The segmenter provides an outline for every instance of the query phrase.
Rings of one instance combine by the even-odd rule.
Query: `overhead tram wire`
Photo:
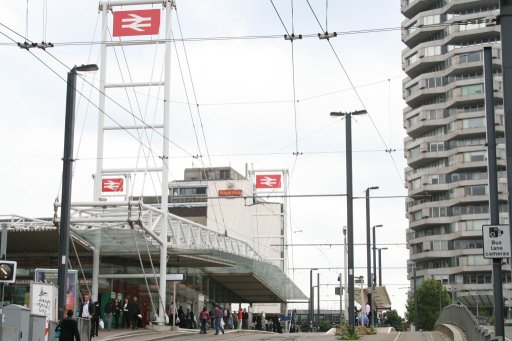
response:
[[[253,36],[249,35],[245,36],[229,36],[207,37],[201,37],[183,38],[182,41],[199,42],[219,41],[242,40],[274,39],[282,39],[282,35],[278,34],[273,35],[257,35]],[[335,31],[338,36],[376,33],[399,31],[403,28],[399,27],[385,27],[383,28],[365,29],[345,31]],[[53,43],[54,46],[72,46],[95,45],[99,45],[109,42],[97,41],[69,41],[67,42],[61,42]],[[443,23],[426,25],[422,26],[425,28],[446,27],[450,27],[456,25],[461,25],[461,23],[455,23]],[[318,33],[311,33],[309,34],[302,34],[303,39],[312,38],[318,39]],[[157,39],[152,41],[156,43],[165,43],[168,39]],[[17,42],[12,43],[4,43],[0,42],[0,45],[13,46],[17,46]],[[145,40],[130,40],[130,43],[145,42]],[[468,21],[466,24],[472,23],[472,21]],[[475,20],[475,23],[480,21]]]
[[[198,117],[200,125],[209,167],[212,167],[212,163],[209,150],[204,127],[200,110],[197,98],[197,93],[195,89],[195,84],[193,80],[191,69],[186,47],[184,41],[182,40],[183,49],[185,57],[188,72],[191,84]],[[190,102],[188,99],[188,92],[186,88],[182,70],[180,61],[179,66],[183,81],[184,89],[186,94],[187,102],[189,105],[189,110],[198,149],[198,159],[203,166],[203,173],[206,180],[207,178],[205,166],[202,156],[201,148],[195,125],[190,106]],[[227,237],[227,226],[225,222],[222,206],[218,200],[222,226],[224,227],[224,233]],[[175,8],[175,13],[181,38],[183,38],[183,34],[177,8]],[[219,224],[215,208],[213,210],[215,222],[218,227]],[[218,192],[216,181],[213,181],[213,185],[216,192]],[[178,56],[176,45],[175,43],[176,55]]]
[[[131,112],[118,102],[108,95],[109,94],[104,93],[105,97],[111,101],[124,111],[133,116],[146,128],[154,131],[163,138],[176,147],[181,150],[193,157],[193,154],[183,148],[171,140],[164,137],[162,133],[159,132],[145,122],[139,119]],[[65,79],[59,75],[57,71],[56,71],[39,58],[29,51],[32,55],[44,65],[66,83],[68,82]],[[42,50],[45,52],[56,61],[62,65],[68,70],[72,69],[59,59],[45,49]],[[0,22],[0,25],[29,42],[33,43],[32,41],[18,33],[12,29],[5,25]],[[110,119],[118,126],[127,132],[130,136],[134,138],[138,141],[131,133],[125,129],[115,120],[107,113],[103,112],[106,116]],[[100,93],[102,92],[93,84],[88,81],[87,78],[79,74],[77,75],[85,82],[90,85],[96,90]],[[20,45],[15,40],[0,32],[1,34],[5,36],[10,40],[16,43],[16,45]],[[147,147],[154,155],[158,155],[151,148]],[[101,109],[95,104],[91,102],[91,104],[99,110]],[[85,96],[77,90],[78,93],[85,98]]]
[[[340,58],[330,40],[331,39],[326,39],[340,66],[347,79],[364,110],[366,110],[366,107],[350,76],[349,75]],[[379,137],[391,159],[397,173],[401,182],[404,181],[401,174],[398,169],[396,162],[391,153],[391,148],[389,148],[378,128],[375,123],[370,113],[368,111],[368,116]],[[324,30],[316,14],[309,1],[310,0],[306,0],[309,6],[309,7],[322,31]]]

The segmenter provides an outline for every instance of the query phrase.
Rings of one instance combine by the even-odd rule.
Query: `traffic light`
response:
[[[17,262],[15,261],[2,261],[4,260],[0,261],[0,283],[14,283],[16,278],[16,274]]]

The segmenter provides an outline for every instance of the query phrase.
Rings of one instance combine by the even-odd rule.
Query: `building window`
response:
[[[485,151],[478,151],[476,152],[470,152],[464,153],[464,162],[476,162],[483,161],[487,160],[487,155]]]
[[[485,127],[485,122],[484,117],[479,117],[475,118],[463,119],[463,128],[465,129],[474,128],[478,128]]]
[[[220,170],[220,178],[221,180],[225,180],[230,178],[230,171],[228,170]]]
[[[463,96],[467,96],[477,94],[482,94],[484,89],[483,88],[483,84],[473,84],[475,85],[470,85],[461,87],[461,95]]]
[[[483,185],[477,185],[473,186],[468,186],[464,188],[464,195],[467,196],[477,196],[486,195],[487,193],[487,186]]]

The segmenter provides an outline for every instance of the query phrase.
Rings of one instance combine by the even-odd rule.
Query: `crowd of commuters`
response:
[[[124,328],[133,330],[143,327],[141,309],[137,297],[126,296],[123,301],[112,298],[107,301],[104,305],[104,315],[101,314],[101,306],[99,301],[93,302],[89,294],[85,293],[79,307],[78,317],[91,320],[91,325],[90,338],[97,337],[101,329],[111,330],[113,328]],[[249,313],[246,308],[231,311],[229,305],[212,304],[211,308],[203,307],[197,318],[192,310],[187,307],[186,312],[181,305],[177,309],[171,303],[166,312],[168,317],[168,324],[177,326],[188,329],[200,329],[200,333],[206,334],[209,329],[214,330],[216,335],[225,333],[224,329],[249,329]],[[67,317],[60,322],[63,329],[62,336],[59,341],[80,341],[80,336],[75,330],[77,324],[73,317],[73,310],[67,311]],[[252,327],[256,329],[263,330],[268,329],[263,324],[261,314],[254,317]],[[264,321],[266,326],[268,326],[268,321]]]

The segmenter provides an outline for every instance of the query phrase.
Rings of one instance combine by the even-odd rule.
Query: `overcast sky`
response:
[[[391,244],[383,254],[383,282],[387,286],[394,308],[403,315],[407,292],[405,232],[405,202],[402,111],[404,106],[401,89],[401,51],[404,47],[400,40],[400,0],[341,1],[309,0],[282,1],[242,0],[179,0],[173,18],[174,38],[196,38],[175,44],[172,57],[170,180],[183,179],[183,168],[194,166],[231,166],[243,174],[246,164],[255,169],[288,169],[290,173],[290,195],[346,193],[345,150],[345,120],[328,117],[331,111],[368,110],[368,115],[354,117],[352,124],[353,144],[354,197],[363,197],[366,187],[380,186],[372,192],[371,225],[383,224],[377,231],[377,244]],[[73,65],[99,62],[99,44],[101,24],[97,1],[31,0],[27,1],[1,1],[0,6],[0,98],[2,117],[0,132],[1,179],[0,214],[33,217],[53,216],[53,202],[60,193],[65,115],[66,74]],[[346,200],[342,197],[307,197],[290,199],[290,224],[292,243],[342,243],[342,227],[346,225]],[[98,91],[80,82],[78,87],[85,98],[79,96],[77,106],[73,201],[92,200],[92,176],[95,170]],[[304,292],[309,296],[309,271],[294,268],[332,268],[320,270],[322,284],[334,284],[343,262],[340,246],[293,247],[290,275]],[[135,80],[151,74],[160,79],[162,46],[118,48],[109,58],[109,77],[120,80],[118,67]],[[107,99],[107,110],[117,121],[134,124],[131,112],[143,113],[146,122],[152,122],[155,110],[159,110],[158,90],[138,90],[136,99],[128,103],[122,91],[112,93],[112,98],[123,102],[123,108]],[[119,132],[108,136],[105,165],[111,167],[134,167],[137,163],[138,144],[132,136]],[[356,199],[354,205],[354,231],[356,244],[366,242],[364,199]],[[355,276],[366,275],[366,247],[355,246]],[[322,287],[321,305],[326,308],[338,308],[333,286]],[[13,42],[23,42],[26,35],[30,41],[55,43],[46,52],[41,49],[19,49]],[[322,30],[339,32],[330,42],[313,37]],[[303,39],[291,43],[282,38],[285,32],[305,35]],[[151,138],[152,150],[158,153],[161,144],[155,134]],[[154,194],[153,185],[149,182],[144,185],[144,194]],[[85,76],[95,84],[97,75]],[[200,106],[187,106],[187,100]],[[228,37],[221,41],[211,37]],[[165,33],[161,24],[160,37]],[[107,119],[106,126],[115,124]]]

